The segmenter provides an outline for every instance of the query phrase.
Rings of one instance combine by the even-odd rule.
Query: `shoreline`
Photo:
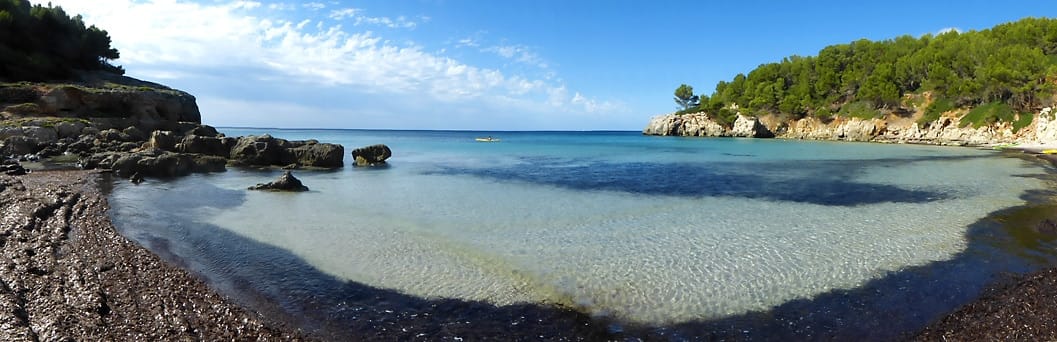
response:
[[[64,170],[60,171],[39,171],[23,176],[0,176],[0,202],[5,214],[0,220],[0,318],[0,339],[7,341],[68,340],[219,340],[252,339],[266,341],[311,340],[299,331],[250,312],[228,301],[190,273],[171,264],[119,234],[109,220],[107,199],[101,192],[103,177],[99,172]]]
[[[368,338],[419,338],[513,336],[570,340],[586,340],[640,337],[650,340],[688,337],[750,339],[773,337],[794,338],[852,337],[848,335],[826,335],[825,327],[799,334],[792,330],[775,329],[768,324],[769,320],[792,323],[805,307],[831,307],[850,304],[839,301],[851,295],[858,302],[870,302],[857,297],[860,289],[823,294],[821,299],[801,300],[764,312],[756,312],[720,320],[660,327],[643,327],[610,322],[571,310],[531,304],[500,308],[484,303],[455,300],[426,300],[350,282],[336,283],[343,300],[348,298],[367,322],[353,322],[338,328],[351,334],[328,334],[322,331],[297,331],[293,326],[307,327],[304,321],[318,318],[313,316],[293,319],[262,293],[258,299],[272,310],[226,298],[191,271],[120,235],[106,213],[105,176],[93,171],[38,171],[25,176],[1,178],[0,203],[6,208],[23,208],[22,202],[58,194],[72,199],[51,201],[62,204],[52,211],[46,201],[36,200],[45,211],[39,214],[36,208],[15,218],[3,217],[5,229],[18,219],[43,225],[54,220],[69,227],[70,242],[63,240],[57,249],[74,252],[85,246],[77,244],[80,236],[104,235],[103,242],[79,255],[69,252],[83,264],[103,266],[83,267],[81,273],[61,273],[57,275],[94,279],[107,277],[125,263],[97,252],[113,250],[118,259],[149,260],[140,272],[125,276],[140,279],[127,284],[128,289],[114,290],[127,283],[103,283],[99,292],[111,315],[146,316],[138,321],[124,318],[126,325],[112,323],[101,313],[90,328],[74,325],[56,330],[77,337],[114,338],[132,336],[166,339],[182,338],[221,339],[257,337],[263,340],[290,340]],[[972,299],[944,312],[922,330],[904,332],[899,339],[974,339],[984,337],[1057,337],[1057,331],[1036,328],[1031,336],[989,312],[1018,312],[1020,303],[1035,303],[1056,297],[1025,294],[1027,287],[1033,293],[1057,293],[1057,268],[1048,264],[1040,270],[1015,276],[1013,280],[991,279]],[[143,293],[161,293],[179,303],[203,301],[211,304],[160,308],[166,315],[181,317],[178,322],[153,322],[159,308],[138,303],[131,307],[117,305],[121,296],[136,297]],[[59,336],[47,326],[35,327],[36,314],[28,313],[26,320],[17,315],[0,315],[5,327],[27,327],[21,330],[0,329],[0,337],[6,340],[17,340],[30,336]],[[0,276],[8,288],[22,284],[23,292],[47,292],[40,290],[64,286],[67,281],[48,273],[28,287],[10,276],[10,271],[1,271]],[[22,255],[28,254],[14,243],[3,245],[3,254],[16,271]],[[82,308],[51,305],[50,317],[84,316]],[[887,277],[863,292],[887,288],[901,277]],[[60,298],[53,295],[36,299],[21,299],[21,303],[54,302]],[[1034,308],[1050,309],[1049,315],[1036,313],[1037,317],[1057,317],[1057,304],[1047,307],[1032,304]],[[1032,156],[1026,152],[1022,158],[1042,163],[1047,155]],[[753,335],[741,335],[741,327],[755,330]],[[41,272],[25,268],[27,278]],[[222,313],[201,309],[223,306]],[[77,208],[77,215],[61,214],[70,210]],[[265,312],[269,319],[249,311]],[[1039,318],[1037,324],[1050,324],[1043,318]],[[11,291],[4,291],[0,297],[5,299]],[[74,319],[84,326],[86,319]],[[19,182],[27,190],[17,190]],[[90,299],[92,293],[79,295]]]

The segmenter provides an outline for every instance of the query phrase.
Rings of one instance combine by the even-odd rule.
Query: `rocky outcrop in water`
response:
[[[1034,118],[1031,124],[1015,132],[1011,123],[1003,122],[976,128],[960,125],[960,117],[949,113],[932,122],[918,123],[916,117],[900,117],[892,115],[883,119],[838,118],[825,122],[813,117],[808,117],[793,121],[781,121],[772,117],[757,119],[739,115],[733,126],[729,128],[720,125],[704,113],[696,113],[680,115],[669,114],[652,118],[642,132],[647,135],[727,137],[774,137],[788,139],[828,140],[973,146],[993,144],[1018,143],[1034,144],[1057,143],[1057,120],[1051,108],[1043,108]]]
[[[240,137],[234,143],[230,151],[230,158],[237,163],[247,165],[263,165],[284,166],[294,164],[300,166],[330,168],[343,166],[343,159],[344,149],[341,145],[325,143],[320,143],[316,140],[296,141],[291,141],[276,138],[266,135]]]
[[[351,154],[355,160],[353,165],[360,166],[378,166],[386,164],[386,160],[392,156],[391,148],[383,144],[373,145],[354,149]]]
[[[308,187],[303,185],[301,181],[293,176],[291,171],[285,171],[277,180],[267,183],[263,183],[247,188],[251,190],[286,191],[291,192],[296,192],[309,191]]]

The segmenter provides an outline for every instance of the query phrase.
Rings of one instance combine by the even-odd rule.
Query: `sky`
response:
[[[690,84],[698,94],[710,94],[717,82],[791,55],[814,55],[825,46],[865,39],[880,40],[905,35],[919,36],[949,30],[979,30],[1026,17],[1057,17],[1057,7],[1049,0],[1023,1],[800,1],[462,0],[266,1],[198,0],[49,0],[72,15],[81,14],[86,23],[107,30],[121,57],[113,63],[124,67],[128,76],[159,83],[195,94],[205,124],[227,127],[478,130],[641,130],[652,116],[674,112],[673,92],[681,83]]]

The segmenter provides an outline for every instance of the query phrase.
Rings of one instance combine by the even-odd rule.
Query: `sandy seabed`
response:
[[[212,290],[207,284],[188,271],[164,261],[158,256],[121,236],[109,221],[107,200],[101,190],[104,177],[93,171],[39,171],[23,176],[0,176],[0,327],[0,341],[99,340],[147,341],[164,340],[313,340],[319,338],[282,322],[250,312]],[[1057,269],[1048,269],[994,285],[978,299],[939,319],[912,339],[919,340],[1056,340],[1057,333]],[[561,324],[541,322],[535,327],[508,325],[509,338],[523,340],[528,336],[549,340],[604,340],[642,337],[648,340],[671,340],[673,336],[651,329],[605,330],[603,322],[585,323],[588,318],[566,311],[543,319],[557,317]],[[752,338],[720,330],[695,337],[684,335],[675,339]],[[424,333],[409,335],[428,340],[474,330],[475,323],[439,335]],[[504,339],[503,329],[481,329],[479,337]],[[359,336],[368,339],[399,339],[380,330]],[[398,317],[402,313],[385,310]]]

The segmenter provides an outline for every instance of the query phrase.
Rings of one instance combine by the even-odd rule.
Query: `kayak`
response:
[[[475,141],[480,142],[498,142],[501,140],[497,138],[488,137],[484,137],[486,138],[475,138]]]

